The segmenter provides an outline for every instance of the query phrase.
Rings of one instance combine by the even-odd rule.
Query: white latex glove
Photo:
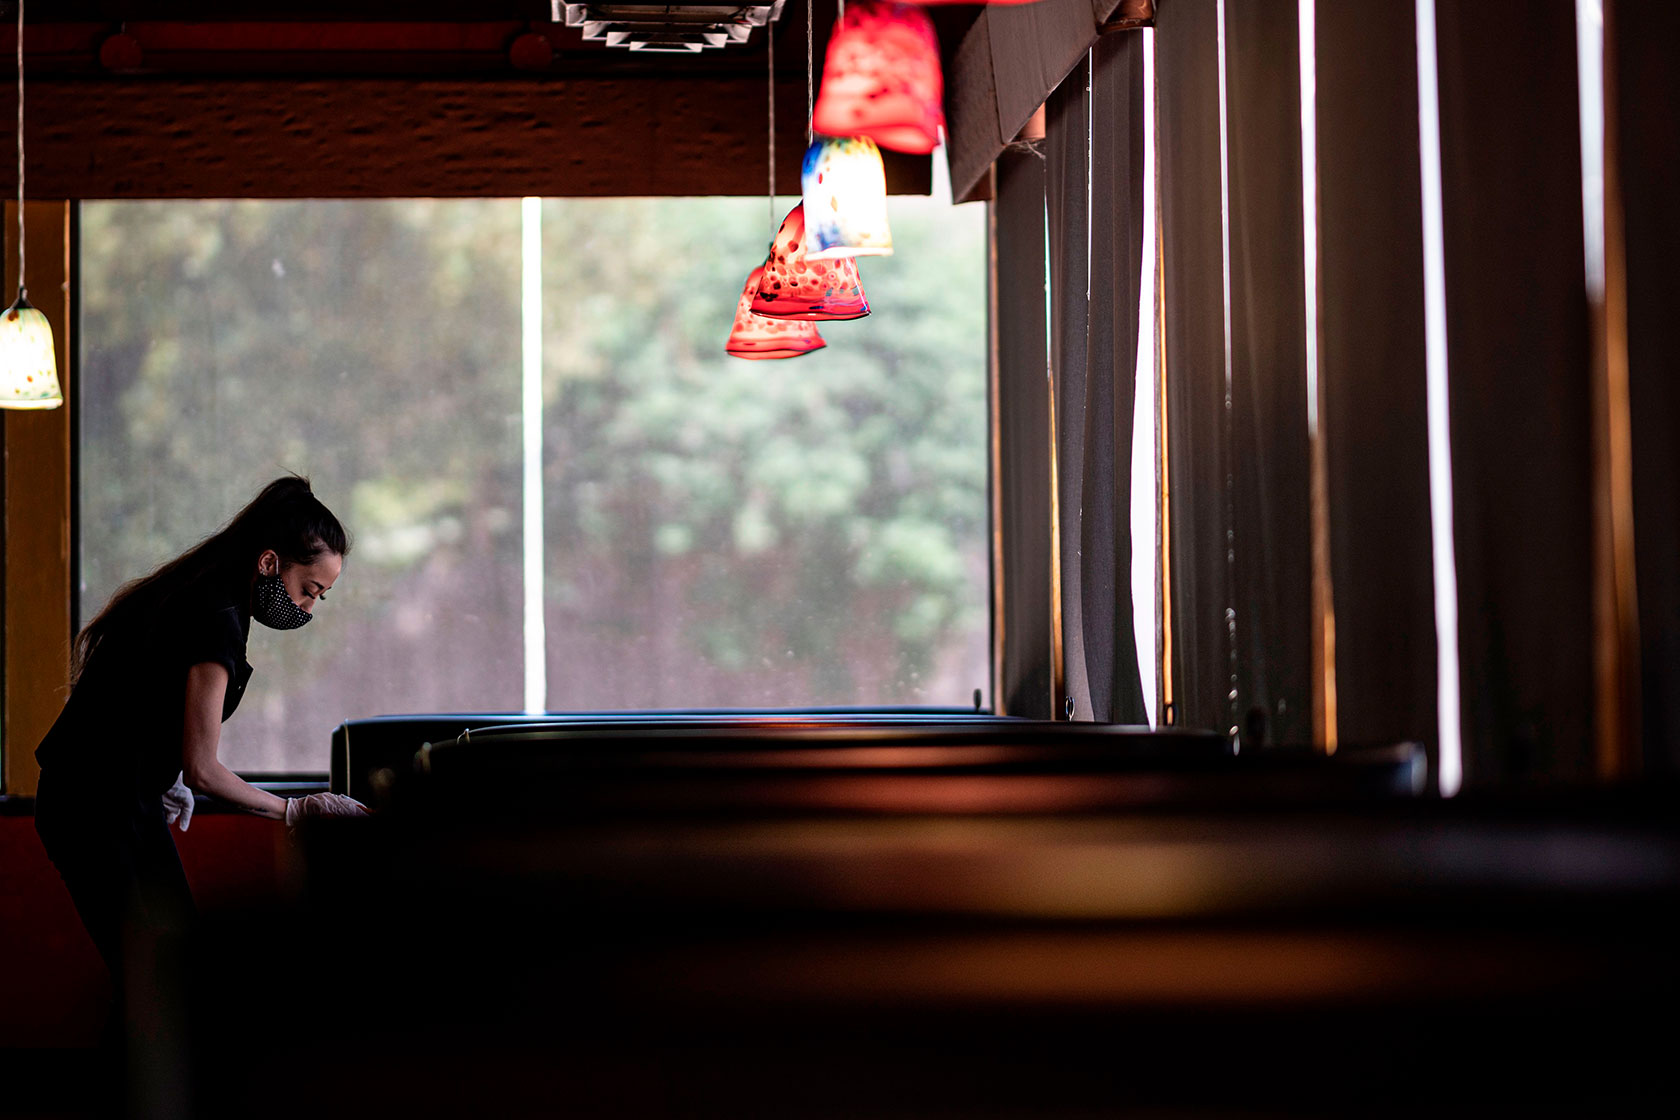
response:
[[[296,828],[301,818],[313,816],[349,817],[368,815],[369,811],[365,806],[348,796],[331,793],[319,793],[286,800],[285,823],[289,828]]]
[[[194,806],[194,796],[183,780],[183,775],[178,774],[173,785],[162,795],[163,810],[166,826],[176,824],[183,833],[187,831],[193,814]]]

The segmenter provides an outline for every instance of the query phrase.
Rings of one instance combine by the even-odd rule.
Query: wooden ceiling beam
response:
[[[302,79],[327,76],[398,72],[419,76],[472,71],[484,77],[515,74],[509,48],[523,36],[546,41],[554,59],[543,71],[557,77],[607,70],[616,75],[685,73],[698,80],[763,71],[763,32],[756,32],[751,42],[692,57],[633,53],[583,39],[583,29],[521,20],[401,21],[347,20],[329,21],[149,20],[145,21],[29,23],[25,36],[25,64],[29,76],[101,79],[114,73],[176,76],[266,74]],[[803,84],[803,12],[798,19],[777,24],[776,36],[788,44],[778,73]],[[15,26],[0,23],[0,53],[15,53]],[[817,28],[818,53],[826,49],[827,27]],[[118,63],[107,47],[116,40],[125,46]]]
[[[99,82],[56,80],[29,84],[27,193],[36,198],[351,197],[430,197],[756,195],[766,190],[765,84],[761,76],[700,82],[674,77],[593,78],[578,80],[339,79],[315,81],[111,79]],[[785,82],[777,94],[777,192],[797,195],[804,145],[805,90]],[[887,152],[888,188],[895,194],[930,192],[931,160]],[[0,191],[15,191],[15,170],[0,160]]]
[[[406,20],[389,20],[351,0],[335,20],[232,0],[216,12],[157,1],[104,5],[69,1],[56,21],[27,25],[29,192],[32,197],[109,198],[759,194],[765,181],[765,39],[694,56],[640,54],[583,42],[580,29],[562,27],[501,4],[474,10],[472,19],[449,19],[421,3]],[[794,195],[805,141],[804,9],[792,4],[773,30],[784,49],[777,52],[778,191]],[[901,194],[931,191],[930,160],[885,152],[888,191]],[[955,8],[933,10],[942,40],[958,41],[974,14]],[[553,47],[517,68],[510,48],[538,37]],[[828,15],[819,12],[814,45],[819,66],[826,47]],[[0,23],[0,53],[15,49],[14,28]],[[0,190],[15,180],[0,169]]]

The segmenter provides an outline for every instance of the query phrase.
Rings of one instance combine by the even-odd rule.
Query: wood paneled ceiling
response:
[[[549,0],[489,0],[477,3],[274,3],[177,0],[35,0],[26,12],[28,194],[42,198],[479,196],[484,195],[752,195],[766,190],[767,68],[765,31],[757,28],[746,43],[686,56],[609,48],[552,19]],[[797,194],[805,118],[806,5],[787,0],[776,34],[777,191]],[[929,159],[888,154],[889,189],[923,194],[931,184]],[[930,8],[948,58],[973,23],[979,8]],[[836,0],[816,0],[813,43],[818,77]],[[0,32],[6,58],[16,49],[10,24]],[[0,92],[0,115],[10,121],[9,94]],[[16,190],[9,168],[0,189]]]

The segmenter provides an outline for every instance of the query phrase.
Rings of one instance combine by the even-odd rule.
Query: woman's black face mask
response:
[[[279,630],[288,630],[301,627],[311,620],[312,615],[298,606],[291,598],[279,574],[269,575],[259,575],[255,581],[252,618],[266,626]]]

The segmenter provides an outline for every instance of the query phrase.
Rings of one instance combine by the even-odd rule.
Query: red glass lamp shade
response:
[[[736,357],[755,360],[793,358],[826,346],[814,321],[776,319],[754,314],[751,309],[763,272],[761,265],[750,276],[743,290],[732,330],[726,345],[726,352]]]
[[[865,0],[847,6],[830,39],[822,81],[811,124],[816,133],[842,137],[864,136],[885,148],[926,155],[936,147],[943,122],[943,83],[937,40],[929,15],[916,5]]]
[[[779,319],[814,320],[850,320],[870,314],[854,258],[809,261],[806,256],[806,234],[803,204],[799,204],[784,218],[763,268],[759,286],[750,308],[755,315]]]

